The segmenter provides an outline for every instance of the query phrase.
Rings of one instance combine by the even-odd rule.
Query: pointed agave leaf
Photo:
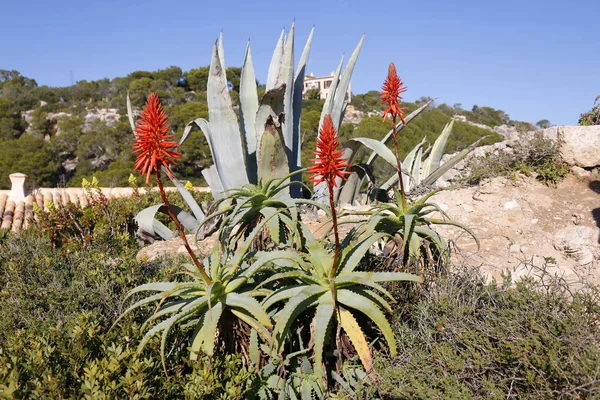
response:
[[[314,327],[314,334],[313,338],[314,344],[314,366],[315,374],[320,381],[324,382],[323,352],[327,337],[328,328],[334,312],[334,308],[333,299],[331,293],[327,292],[319,298],[319,305],[317,306],[315,316],[313,321]]]
[[[263,181],[270,178],[284,178],[289,174],[288,159],[283,136],[281,132],[275,125],[275,123],[270,116],[266,122],[260,144],[260,150],[258,162],[258,179]],[[288,194],[289,197],[289,189]]]
[[[343,55],[337,68],[334,73],[333,79],[327,95],[324,103],[322,112],[320,117],[319,128],[319,134],[320,132],[320,128],[322,127],[324,119],[327,114],[331,115],[334,103],[335,92],[336,92],[340,79],[341,70],[343,65],[344,58]]]
[[[205,215],[193,197],[181,182],[174,176],[170,177],[170,178],[173,183],[176,187],[179,192],[190,208],[198,224],[204,220]],[[198,225],[190,231],[194,233],[198,226]],[[162,167],[163,172],[167,171]]]
[[[256,118],[259,107],[257,92],[256,78],[253,66],[251,53],[250,42],[248,42],[240,79],[240,123],[245,153],[246,165],[247,172],[250,183],[256,184],[258,181],[256,174],[257,150]]]
[[[132,130],[135,135],[136,128],[134,120],[134,116],[133,112],[130,98],[129,93],[127,90],[126,99],[127,113],[129,122]]]
[[[207,87],[207,99],[209,110],[209,117],[211,130],[218,134],[212,135],[208,143],[212,142],[213,159],[221,181],[226,190],[241,186],[248,183],[240,131],[236,115],[233,109],[231,100],[228,90],[224,67],[221,63],[218,54],[217,45],[215,45],[211,62]]]
[[[481,138],[472,144],[468,147],[464,149],[442,165],[438,167],[435,171],[431,172],[428,176],[423,176],[423,185],[431,185],[433,184],[448,171],[457,164],[479,145],[480,142],[484,140],[487,136]]]
[[[434,98],[414,111],[405,118],[406,125],[415,118],[429,106],[434,100]],[[381,141],[382,143],[387,145],[393,137],[393,130],[390,130],[386,135]],[[373,152],[367,161],[367,165],[372,165],[378,155],[376,152]],[[404,129],[405,125],[400,122],[396,125],[397,133],[398,134]]]
[[[298,143],[298,149],[295,162],[299,168],[301,165],[300,123],[302,110],[302,97],[304,89],[304,79],[306,71],[306,66],[308,61],[314,32],[314,25],[311,30],[302,53],[298,64],[296,76],[294,81],[293,96],[293,133],[294,141]],[[301,188],[298,186],[291,187],[292,197],[297,198],[301,197]],[[300,181],[302,175],[298,174],[291,179]]]
[[[342,308],[339,311],[339,322],[342,327],[350,339],[368,375],[374,378],[373,359],[367,341],[361,328],[354,317],[351,312]]]
[[[278,86],[283,84],[286,88],[284,98],[284,111],[285,117],[281,125],[284,140],[287,151],[289,169],[290,173],[300,168],[297,164],[299,145],[299,135],[294,139],[294,131],[293,124],[294,120],[293,113],[294,68],[294,39],[295,25],[293,22],[285,42],[283,55],[277,81]]]
[[[340,289],[337,293],[338,302],[348,307],[359,311],[365,315],[375,323],[384,336],[390,350],[390,354],[393,358],[397,352],[395,339],[391,328],[385,316],[379,307],[374,302],[347,289]]]
[[[283,29],[281,33],[280,37],[277,43],[270,63],[267,79],[266,86],[266,90],[268,91],[275,88],[278,78],[281,65],[281,61],[283,57],[283,53],[285,34],[285,29]]]
[[[286,89],[284,84],[282,85],[267,91],[262,97],[255,121],[255,127],[257,146],[261,142],[263,134],[265,130],[265,126],[269,118],[273,119],[278,118],[281,113],[283,113],[283,103]],[[257,159],[260,159],[260,146],[257,147]]]
[[[376,153],[392,166],[396,167],[397,163],[394,153],[383,143],[375,139],[369,138],[359,137],[361,138],[352,138],[351,140],[361,143],[372,150]]]
[[[202,174],[210,188],[214,199],[217,200],[224,198],[224,190],[225,190],[221,181],[215,165],[211,165],[209,168],[205,168],[202,170]]]
[[[454,123],[454,119],[451,120],[444,128],[442,132],[437,139],[434,144],[432,148],[431,152],[429,156],[425,161],[423,165],[422,176],[425,177],[429,176],[432,172],[438,168],[445,149],[448,138],[452,131],[452,128]]]
[[[335,93],[333,106],[331,110],[331,117],[336,128],[339,131],[343,118],[343,113],[348,100],[346,97],[350,84],[351,76],[363,43],[364,41],[364,34],[350,57],[350,58],[338,85],[336,88]]]

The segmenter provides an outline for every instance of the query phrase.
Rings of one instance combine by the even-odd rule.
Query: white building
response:
[[[319,93],[320,99],[324,100],[328,93],[334,77],[334,72],[331,72],[329,76],[317,77],[312,72],[306,76],[305,75],[304,81],[303,98],[309,90],[314,89],[318,89]],[[351,86],[349,84],[347,93],[349,101],[351,98]]]

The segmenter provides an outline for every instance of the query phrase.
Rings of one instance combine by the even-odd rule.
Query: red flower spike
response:
[[[332,188],[336,186],[336,177],[346,180],[346,175],[350,175],[351,172],[344,170],[350,167],[346,159],[342,158],[343,150],[337,150],[340,144],[330,115],[326,115],[320,133],[317,143],[317,150],[313,152],[318,157],[309,161],[315,163],[307,170],[314,175],[309,180],[315,184],[326,182]]]
[[[148,184],[150,180],[150,176],[153,171],[160,171],[161,166],[165,168],[170,178],[173,176],[169,166],[177,163],[171,159],[176,159],[182,156],[174,150],[178,147],[177,142],[168,140],[173,138],[173,135],[166,135],[170,128],[168,124],[168,118],[156,94],[151,93],[137,123],[135,131],[135,137],[133,146],[134,154],[138,154],[135,165],[135,170],[146,176],[146,183]]]
[[[382,88],[382,92],[380,92],[381,100],[381,104],[387,104],[388,106],[383,113],[383,121],[385,122],[387,115],[391,113],[392,119],[399,116],[403,124],[406,124],[403,117],[407,108],[399,107],[402,100],[401,93],[405,92],[406,89],[397,74],[394,63],[390,63],[387,77]]]

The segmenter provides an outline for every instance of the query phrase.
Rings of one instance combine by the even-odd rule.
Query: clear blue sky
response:
[[[76,80],[92,80],[126,75],[135,70],[154,70],[176,65],[185,70],[208,64],[212,46],[220,30],[224,32],[225,54],[227,66],[241,66],[247,39],[251,40],[257,78],[264,82],[272,51],[281,30],[296,20],[296,54],[298,58],[312,24],[316,27],[308,70],[322,76],[335,68],[342,54],[349,55],[363,33],[367,36],[352,79],[353,92],[360,93],[380,88],[390,62],[395,62],[400,76],[408,87],[407,101],[430,95],[447,104],[462,103],[465,108],[487,105],[504,110],[514,119],[535,122],[544,118],[555,124],[575,124],[580,113],[589,109],[600,92],[600,47],[598,32],[600,16],[597,0],[558,1],[554,0],[450,1],[306,0],[302,2],[256,0],[187,1],[34,0],[3,2],[0,12],[0,69],[14,69],[44,85],[65,86]]]

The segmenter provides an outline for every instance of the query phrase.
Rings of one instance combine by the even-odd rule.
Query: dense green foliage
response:
[[[501,285],[487,284],[478,271],[459,271],[438,279],[414,301],[404,314],[396,314],[395,331],[401,356],[391,360],[383,355],[376,361],[381,378],[376,386],[384,399],[462,399],[466,398],[495,399],[515,398],[526,399],[566,398],[591,399],[600,397],[600,383],[597,379],[600,369],[600,330],[597,322],[600,315],[600,290],[590,286],[575,292],[563,280],[542,270],[536,272],[543,280],[528,279],[511,284],[509,274]],[[394,292],[405,299],[405,291]]]
[[[185,71],[175,66],[153,72],[135,71],[127,76],[88,82],[79,80],[73,86],[53,88],[37,85],[35,80],[22,76],[16,71],[0,70],[0,188],[9,188],[8,173],[22,172],[30,176],[29,181],[38,186],[78,186],[82,178],[94,175],[99,179],[101,186],[125,185],[133,163],[130,146],[133,137],[126,118],[126,94],[128,90],[134,107],[141,107],[148,93],[155,91],[165,106],[176,138],[180,137],[186,124],[197,117],[208,118],[206,91],[209,67],[201,67]],[[467,111],[442,104],[419,117],[404,132],[401,141],[401,152],[406,153],[424,136],[432,143],[453,114],[465,115],[469,120],[493,126],[510,121],[505,113],[488,107],[482,107]],[[201,170],[212,163],[208,144],[202,134],[193,134],[181,148],[182,158],[174,170],[178,178],[203,185]],[[303,163],[311,158],[316,138],[323,100],[308,98],[302,105],[301,129],[303,144]],[[383,126],[377,116],[365,118],[358,126],[344,124],[340,133],[343,140],[355,136],[381,138],[387,133],[389,126]],[[446,151],[451,152],[461,149],[490,132],[462,123],[457,122]],[[357,109],[368,112],[382,110],[377,91],[353,96],[352,103]],[[86,120],[86,115],[101,108],[114,108],[121,116],[120,121],[109,126],[103,121]],[[241,68],[231,67],[226,70],[234,106],[238,96]],[[493,133],[485,142],[491,143],[501,139]],[[417,104],[405,103],[409,110],[416,108]],[[29,109],[28,122],[21,115]],[[48,144],[42,145],[40,139],[46,139]],[[23,154],[33,155],[25,160]],[[32,136],[40,140],[24,139]],[[66,113],[56,117],[58,112]]]

